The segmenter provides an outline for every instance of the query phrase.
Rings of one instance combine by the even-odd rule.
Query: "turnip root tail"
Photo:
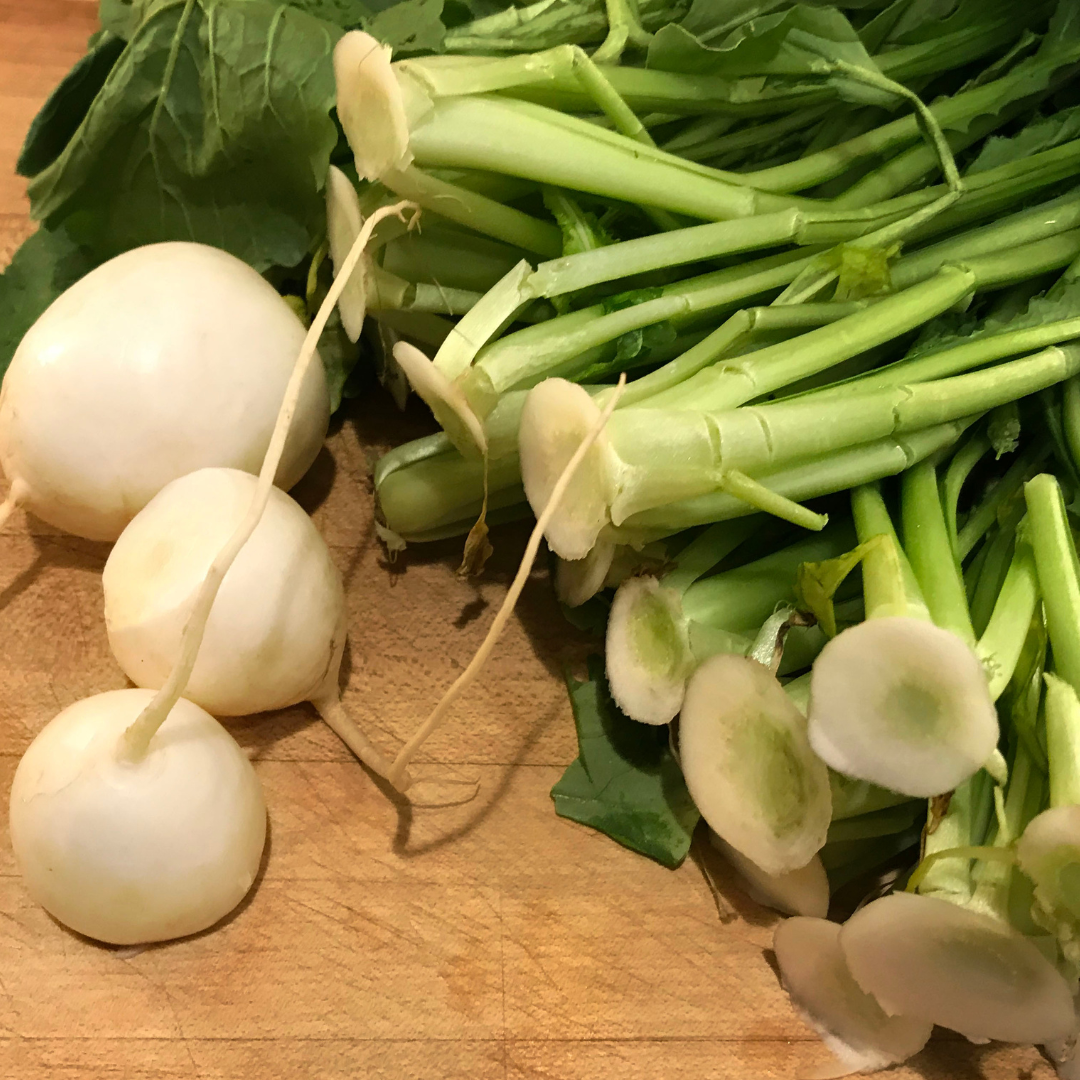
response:
[[[615,408],[626,384],[626,375],[622,374],[613,394],[567,463],[554,485],[549,498],[534,527],[517,573],[499,610],[485,638],[467,667],[450,686],[432,712],[398,754],[386,779],[401,791],[408,785],[404,780],[406,768],[420,747],[444,720],[451,706],[478,675],[497,643],[514,609],[531,571],[546,529],[578,467],[600,434]]]
[[[16,478],[11,484],[7,497],[0,506],[0,530],[2,530],[11,514],[25,499],[29,491],[29,487],[21,478]]]
[[[183,694],[190,679],[203,638],[208,618],[222,581],[236,557],[258,525],[266,506],[298,402],[305,375],[315,355],[318,341],[332,312],[380,221],[391,216],[403,217],[407,211],[417,209],[413,203],[404,201],[375,211],[364,224],[309,328],[287,386],[260,472],[256,491],[247,514],[226,545],[218,554],[206,575],[182,634],[179,658],[166,682],[121,738],[120,756],[131,761],[142,760],[153,736]]]
[[[326,723],[359,760],[373,772],[385,778],[389,778],[392,764],[371,742],[345,709],[339,697],[333,694],[311,702]],[[408,787],[412,781],[407,771],[403,775],[399,786]]]

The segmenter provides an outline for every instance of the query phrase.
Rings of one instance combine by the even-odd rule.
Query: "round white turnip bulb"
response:
[[[111,944],[138,944],[171,939],[205,930],[233,910],[249,890],[257,874],[265,840],[266,814],[260,783],[242,749],[213,717],[186,699],[178,700],[139,761],[126,760],[120,749],[123,734],[153,697],[151,691],[131,689],[104,693],[79,701],[56,716],[38,735],[16,769],[10,796],[10,829],[13,850],[30,895],[60,922],[80,933]]]
[[[228,466],[257,474],[266,453],[284,392],[305,336],[305,327],[274,288],[253,269],[227,252],[196,243],[170,242],[138,247],[99,266],[56,299],[26,334],[15,353],[0,390],[0,462],[16,500],[41,519],[65,531],[94,540],[114,540],[129,521],[167,482],[205,466]],[[309,468],[322,445],[329,420],[329,397],[322,363],[309,365],[274,482],[289,489]]]
[[[381,775],[390,767],[343,711],[339,697],[338,679],[346,635],[345,597],[341,579],[322,536],[304,510],[287,494],[272,487],[261,519],[223,577],[206,623],[203,641],[183,695],[216,716],[248,715],[310,701],[356,754]],[[247,516],[259,480],[237,469],[202,469],[170,483],[132,520],[112,549],[103,573],[106,625],[113,654],[128,677],[140,687],[158,689],[164,686],[180,657],[183,632],[214,559]]]

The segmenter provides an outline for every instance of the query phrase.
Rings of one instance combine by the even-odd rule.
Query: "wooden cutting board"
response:
[[[747,901],[717,863],[697,849],[679,872],[669,872],[554,814],[547,792],[577,751],[561,670],[580,663],[590,644],[561,621],[544,571],[537,571],[481,685],[473,688],[415,769],[422,778],[477,778],[479,796],[454,808],[411,807],[376,784],[306,706],[229,725],[256,764],[269,804],[270,840],[259,883],[241,909],[213,932],[143,951],[104,948],[67,932],[30,901],[21,884],[7,838],[7,793],[14,767],[35,733],[59,710],[86,695],[127,685],[107,650],[99,576],[108,550],[16,515],[0,537],[0,1080],[96,1080],[104,1077],[236,1080],[758,1080],[805,1077],[829,1058],[780,989],[768,949],[775,918]],[[455,577],[458,543],[411,548],[390,567],[373,533],[368,463],[373,451],[423,432],[429,423],[417,407],[402,417],[384,395],[373,394],[334,427],[327,449],[297,492],[331,546],[348,588],[351,636],[345,703],[383,747],[396,749],[466,662],[485,631],[524,546],[524,528],[495,530],[496,555],[479,585]],[[3,0],[0,4],[0,264],[30,231],[28,204],[13,165],[26,127],[49,91],[80,54],[97,20],[90,0]],[[895,1078],[1050,1080],[1054,1072],[1032,1048],[976,1048],[945,1034]],[[702,859],[717,878],[721,895],[715,898],[702,873]]]

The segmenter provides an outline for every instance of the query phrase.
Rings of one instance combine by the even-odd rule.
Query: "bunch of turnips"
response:
[[[586,684],[570,683],[582,754],[551,792],[557,810],[675,868],[700,828],[757,901],[792,916],[775,930],[778,969],[793,1003],[849,1072],[881,1069],[917,1054],[937,1024],[971,1038],[1036,1044],[1074,1077],[1080,956],[1080,567],[1074,537],[1080,482],[1080,34],[1072,0],[915,5],[902,1],[727,5],[675,0],[546,0],[496,11],[404,0],[381,13],[268,1],[198,1],[110,12],[89,57],[36,120],[20,159],[41,229],[20,251],[0,286],[19,339],[0,393],[0,462],[10,485],[3,516],[18,506],[75,535],[115,542],[103,574],[105,624],[114,657],[136,688],[87,698],[46,724],[19,766],[12,789],[11,838],[30,893],[67,926],[110,943],[158,941],[207,928],[234,908],[257,877],[266,812],[256,774],[218,719],[309,702],[373,772],[407,791],[410,761],[483,668],[545,538],[566,617],[603,639]],[[418,394],[441,430],[388,451],[374,466],[377,531],[390,548],[463,535],[463,572],[478,573],[491,549],[488,524],[533,515],[538,521],[520,570],[481,650],[395,757],[376,749],[340,704],[339,674],[347,629],[343,585],[317,528],[287,492],[313,462],[341,398],[358,392],[368,359],[395,400]],[[138,102],[143,51],[181,41],[205,79],[176,80]],[[132,178],[127,204],[99,182],[107,166]]]

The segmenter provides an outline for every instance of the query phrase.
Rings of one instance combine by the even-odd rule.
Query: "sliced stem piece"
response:
[[[889,1014],[903,1015],[951,1028],[977,1042],[989,1039],[1022,1043],[1042,1043],[1066,1036],[1074,1025],[1072,997],[1065,980],[1031,942],[1011,928],[1007,922],[971,911],[939,899],[898,892],[863,907],[844,926],[839,941],[852,975],[865,992],[871,993]]]
[[[904,1061],[920,1051],[929,1040],[933,1024],[925,1020],[889,1014],[853,979],[840,944],[841,925],[821,918],[796,917],[780,923],[775,931],[773,944],[783,983],[796,1007],[846,1069],[852,1072],[876,1071]]]
[[[810,748],[803,716],[766,668],[741,656],[719,654],[702,663],[689,682],[680,718],[680,760],[691,796],[705,819],[717,834],[770,875],[803,868],[824,843],[831,814],[831,797],[827,770]]]

